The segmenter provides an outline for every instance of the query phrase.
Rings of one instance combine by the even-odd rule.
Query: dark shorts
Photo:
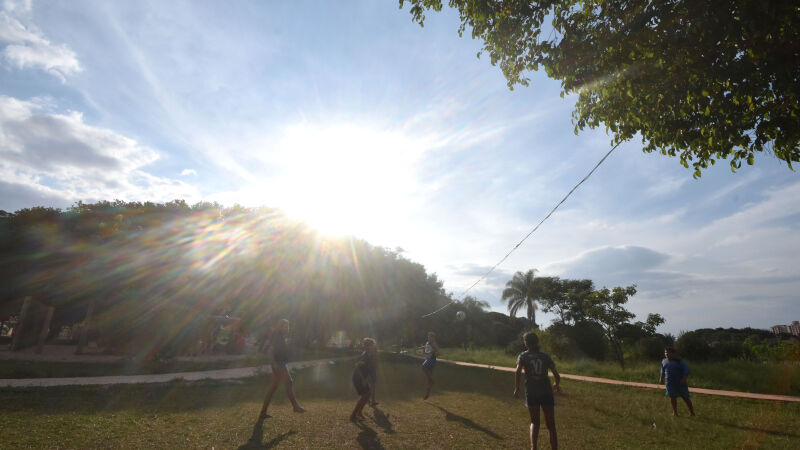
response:
[[[434,356],[430,356],[422,363],[422,367],[432,373],[436,365],[436,357]]]
[[[690,396],[688,384],[682,384],[674,385],[666,384],[666,390],[665,395],[668,397],[675,398],[680,397],[685,398],[689,398]]]
[[[271,365],[274,371],[277,368],[283,369],[287,369],[287,362],[285,361],[273,361],[271,364]]]
[[[292,379],[291,372],[289,372],[287,366],[287,362],[283,361],[278,361],[280,362],[272,362],[271,364],[272,374],[274,375],[280,370],[286,371],[288,377],[286,381],[293,381]]]
[[[358,395],[362,396],[370,394],[370,387],[368,383],[361,377],[355,374],[352,378],[353,385]]]
[[[549,407],[553,408],[555,404],[553,393],[539,394],[526,393],[526,404],[525,402],[527,408]]]

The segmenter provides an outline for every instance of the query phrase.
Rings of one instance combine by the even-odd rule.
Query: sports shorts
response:
[[[553,394],[551,393],[540,394],[526,393],[526,407],[530,408],[547,407],[554,407],[555,403]]]

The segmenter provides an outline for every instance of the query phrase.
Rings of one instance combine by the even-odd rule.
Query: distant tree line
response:
[[[298,345],[323,344],[335,331],[344,330],[351,336],[374,336],[380,340],[419,342],[430,325],[419,317],[451,301],[436,276],[427,273],[424,267],[403,257],[400,252],[374,246],[362,240],[325,238],[304,224],[288,219],[281,211],[268,208],[223,207],[213,203],[188,204],[179,200],[166,203],[107,201],[90,204],[80,202],[65,210],[39,207],[0,214],[0,318],[18,313],[25,296],[56,309],[50,327],[51,338],[62,326],[80,322],[92,311],[92,335],[105,347],[121,352],[146,354],[186,348],[201,336],[211,317],[222,315],[241,318],[243,328],[255,335],[263,334],[278,318],[290,318]]]
[[[546,349],[561,359],[585,358],[614,360],[623,366],[628,359],[659,359],[666,345],[676,344],[685,357],[696,360],[741,357],[785,359],[797,351],[790,346],[778,347],[767,330],[698,330],[675,337],[655,332],[665,320],[658,314],[649,314],[645,321],[638,321],[624,306],[636,292],[635,286],[596,289],[592,281],[535,276],[535,271],[515,273],[502,294],[511,315],[488,311],[489,305],[470,296],[458,301],[444,291],[442,282],[422,266],[403,257],[402,252],[374,246],[360,239],[323,237],[304,224],[290,219],[279,210],[267,208],[222,207],[214,203],[189,204],[180,200],[166,203],[106,201],[89,204],[80,202],[65,210],[38,207],[0,213],[0,321],[19,313],[26,296],[55,309],[48,331],[51,339],[65,326],[86,326],[91,338],[110,351],[147,357],[182,353],[208,335],[217,318],[237,318],[243,332],[264,340],[270,327],[281,317],[292,320],[294,341],[301,346],[324,345],[331,336],[343,330],[351,337],[376,337],[382,346],[422,344],[427,330],[435,330],[441,346],[505,347],[511,354],[521,350],[521,334],[536,328]],[[538,330],[535,313],[537,309],[557,315],[547,330]],[[452,304],[438,314],[422,317],[448,304]],[[456,311],[465,311],[465,320],[456,320]],[[514,317],[524,311],[526,318]]]

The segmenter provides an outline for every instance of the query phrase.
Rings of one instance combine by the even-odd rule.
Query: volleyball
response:
[[[466,317],[466,313],[463,311],[458,311],[456,314],[456,319],[459,320],[464,320]]]

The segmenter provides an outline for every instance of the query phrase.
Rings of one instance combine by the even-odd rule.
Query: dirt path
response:
[[[0,379],[0,387],[22,388],[27,387],[44,387],[78,385],[102,385],[148,383],[163,383],[180,379],[187,381],[195,381],[207,379],[222,380],[244,378],[271,373],[270,365],[263,366],[237,368],[192,372],[184,372],[164,374],[133,375],[123,376],[74,377],[66,378],[40,378],[18,379]],[[293,369],[303,368],[326,364],[333,364],[337,362],[356,358],[356,356],[294,362],[286,364],[288,368]]]
[[[694,393],[739,398],[791,402],[800,402],[800,397],[784,395],[764,394],[733,391],[720,390],[700,388],[691,388],[691,392]],[[567,374],[561,373],[561,377],[574,380],[605,384],[631,386],[640,388],[664,390],[664,385],[615,380],[611,379]],[[515,368],[448,360],[442,359],[437,359],[437,362],[442,362],[462,366],[475,367],[508,372],[515,372]],[[424,359],[415,355],[407,355],[420,359]]]

